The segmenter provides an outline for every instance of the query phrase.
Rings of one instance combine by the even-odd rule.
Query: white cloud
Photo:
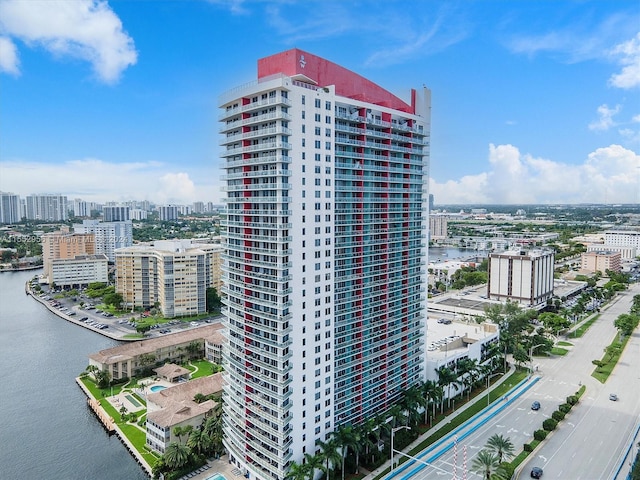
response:
[[[611,54],[614,58],[618,58],[619,63],[622,65],[622,69],[619,73],[612,75],[609,81],[610,85],[620,88],[628,89],[640,86],[640,32],[635,37],[628,41],[620,44],[612,49]]]
[[[112,83],[116,82],[124,69],[137,62],[137,54],[133,41],[123,29],[121,21],[105,2],[94,0],[67,0],[63,1],[37,0],[22,1],[18,0],[5,0],[0,3],[0,33],[6,36],[21,40],[27,45],[42,47],[57,57],[71,57],[90,62],[98,78],[103,82]]]
[[[0,37],[0,70],[17,76],[20,72],[19,67],[19,61],[15,44],[7,37]]]
[[[58,164],[28,161],[0,161],[0,191],[8,191],[23,196],[34,193],[59,193],[67,195],[69,199],[81,198],[87,201],[101,202],[110,201],[147,200],[157,203],[189,204],[198,200],[220,203],[220,187],[215,181],[214,167],[211,171],[175,172],[171,171],[171,166],[157,162],[114,163],[92,158],[73,160]],[[195,183],[191,178],[199,179]]]
[[[607,104],[602,104],[604,105],[599,106],[597,110],[599,116],[598,120],[589,124],[588,129],[596,131],[604,131],[615,125],[613,120],[613,116],[620,112],[621,106],[617,104],[615,108],[609,108]]]
[[[489,147],[489,171],[473,176],[466,176],[459,180],[450,180],[440,183],[434,177],[430,181],[430,193],[434,194],[436,204],[540,204],[563,203],[571,204],[580,203],[637,203],[640,193],[640,155],[619,145],[600,148],[593,152],[579,165],[571,165],[522,154],[517,147],[510,145],[491,145]]]

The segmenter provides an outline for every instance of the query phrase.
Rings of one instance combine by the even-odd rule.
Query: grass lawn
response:
[[[618,333],[611,344],[622,343],[622,346],[619,354],[615,355],[602,367],[597,367],[592,374],[592,376],[602,383],[604,384],[610,375],[612,371],[615,367],[630,337],[629,336],[625,337],[623,341],[619,343],[619,335]],[[606,353],[601,360],[605,361],[603,360],[609,356]]]
[[[202,377],[211,375],[212,373],[213,364],[211,362],[204,360],[193,360],[185,367],[192,371],[191,379],[194,379]]]
[[[563,348],[557,347],[553,347],[550,352],[553,356],[554,355],[562,356],[567,354],[569,350]]]
[[[569,342],[564,341],[560,341],[555,344],[558,346],[573,346],[573,344]]]
[[[593,323],[598,319],[600,315],[596,315],[587,321],[574,331],[571,335],[571,337],[575,337],[579,338],[583,336]]]

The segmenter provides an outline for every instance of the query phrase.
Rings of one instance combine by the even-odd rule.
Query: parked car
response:
[[[609,396],[609,400],[613,401],[617,401],[618,399],[618,398],[617,394],[613,393],[612,392]]]
[[[531,406],[531,409],[536,411],[540,409],[541,407],[541,406],[540,402],[536,401],[534,401]]]
[[[543,469],[539,467],[533,467],[530,474],[531,478],[539,479],[542,477],[543,473]]]

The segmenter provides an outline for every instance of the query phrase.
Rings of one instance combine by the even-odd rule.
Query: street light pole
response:
[[[495,373],[491,375],[489,375],[486,377],[487,385],[487,408],[490,404],[490,396],[489,385],[490,379],[494,377],[494,376],[501,375],[500,373]]]
[[[546,344],[537,344],[537,345],[530,347],[529,351],[530,369],[530,373],[533,374],[532,361],[532,354],[534,349],[540,346],[544,346]]]
[[[402,426],[396,427],[391,429],[391,467],[390,471],[392,472],[394,469],[394,436],[395,432],[404,429],[410,430],[409,426],[404,425]]]

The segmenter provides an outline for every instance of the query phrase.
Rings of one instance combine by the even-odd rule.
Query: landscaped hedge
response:
[[[548,431],[552,431],[553,430],[557,427],[558,421],[552,418],[548,418],[543,422],[543,426],[544,430]]]
[[[533,446],[529,443],[525,443],[523,446],[523,448],[525,452],[529,452],[533,451]]]
[[[565,404],[561,404],[558,408],[558,410],[566,414],[570,411],[572,407],[570,404],[566,403]]]
[[[567,397],[566,401],[569,405],[573,405],[577,404],[579,399],[578,398],[576,395],[572,395]]]
[[[534,439],[541,441],[545,439],[548,434],[548,432],[547,431],[543,429],[539,429],[534,432]]]
[[[566,414],[563,412],[559,410],[552,412],[552,418],[559,422],[560,421],[564,418]]]

